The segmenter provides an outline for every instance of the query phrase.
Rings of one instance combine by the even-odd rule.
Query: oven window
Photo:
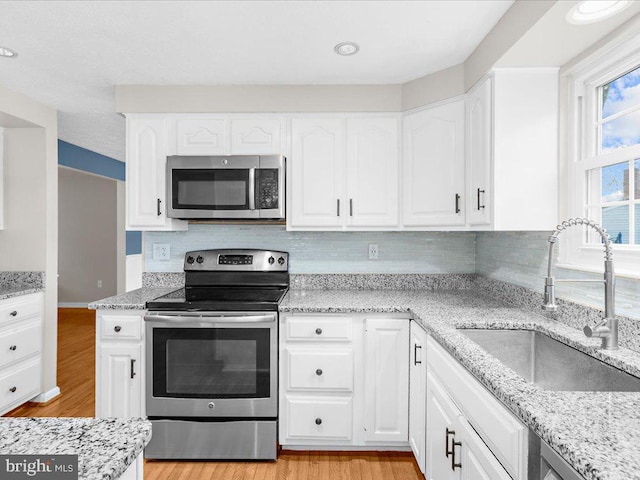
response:
[[[190,398],[268,398],[270,394],[270,328],[153,328],[153,392],[155,397]]]
[[[173,169],[171,173],[172,177],[172,200],[174,209],[236,210],[249,209],[248,193],[249,169]]]

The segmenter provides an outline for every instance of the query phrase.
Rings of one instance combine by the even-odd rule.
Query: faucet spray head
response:
[[[554,312],[558,310],[558,307],[555,301],[555,286],[553,277],[546,277],[545,283],[544,296],[544,301],[542,306],[542,310]]]

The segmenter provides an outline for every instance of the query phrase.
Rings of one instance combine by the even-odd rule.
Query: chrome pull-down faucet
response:
[[[557,311],[558,307],[555,302],[555,283],[560,282],[604,282],[604,297],[604,319],[595,326],[585,326],[583,330],[587,337],[597,337],[602,338],[602,349],[614,350],[618,348],[618,320],[615,315],[615,277],[613,265],[611,242],[607,231],[595,222],[586,218],[571,218],[558,225],[549,238],[548,272],[545,281],[543,310],[550,311]],[[574,225],[585,225],[597,231],[604,242],[605,255],[603,280],[565,279],[556,280],[552,275],[553,249],[558,237],[561,232]]]

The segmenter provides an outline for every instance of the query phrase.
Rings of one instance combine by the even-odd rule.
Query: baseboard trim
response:
[[[84,308],[84,309],[88,308],[88,303],[74,302],[59,302],[58,304],[58,308]]]
[[[31,399],[30,401],[36,403],[45,403],[51,400],[61,394],[60,388],[57,386],[48,391],[41,394]]]
[[[410,445],[395,445],[391,446],[377,445],[360,446],[346,445],[327,445],[323,446],[313,445],[282,445],[281,448],[284,451],[311,451],[309,450],[318,451],[352,452],[383,451],[412,452]]]

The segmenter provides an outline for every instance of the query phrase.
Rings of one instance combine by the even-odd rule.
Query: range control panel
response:
[[[217,249],[215,250],[204,250],[187,252],[185,255],[184,270],[187,271],[263,271],[284,272],[288,271],[288,253],[279,251],[256,250],[242,249]]]

